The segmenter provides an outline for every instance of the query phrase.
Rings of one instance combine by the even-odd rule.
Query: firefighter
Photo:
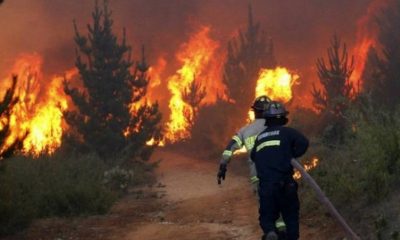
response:
[[[267,128],[258,135],[255,141],[251,154],[251,158],[254,162],[257,170],[257,175],[259,179],[259,219],[260,225],[264,233],[263,239],[270,240],[274,240],[278,238],[274,224],[281,214],[286,225],[286,239],[291,240],[299,239],[299,202],[297,192],[297,183],[293,178],[294,171],[291,163],[291,159],[300,157],[306,152],[309,143],[306,137],[295,129],[283,126],[288,122],[287,115],[288,113],[282,103],[276,102],[271,102],[264,114],[266,124]]]
[[[219,170],[217,175],[218,183],[221,183],[221,180],[225,180],[226,170],[227,172],[227,166],[233,154],[236,150],[240,149],[244,146],[250,155],[252,149],[257,135],[265,129],[265,121],[263,115],[264,111],[268,108],[268,106],[271,101],[267,96],[260,96],[255,99],[251,108],[254,111],[255,119],[253,122],[241,128],[228,144],[225,150],[222,155],[222,158],[220,162]],[[248,160],[250,172],[250,180],[253,190],[257,194],[258,192],[258,181],[257,173],[255,167],[254,162],[249,159]],[[281,219],[276,222],[276,226],[280,233],[280,234],[284,235],[285,227],[284,223]]]
[[[225,180],[227,166],[232,156],[235,151],[240,149],[244,146],[249,154],[253,147],[255,139],[258,134],[265,129],[265,121],[263,117],[263,114],[266,109],[271,101],[267,96],[261,96],[256,98],[251,108],[254,111],[255,119],[253,122],[245,126],[238,131],[229,142],[222,155],[219,170],[217,175],[218,183],[221,183],[221,180]],[[250,172],[250,181],[252,184],[254,191],[257,192],[258,190],[258,179],[254,163],[249,158],[248,160]]]

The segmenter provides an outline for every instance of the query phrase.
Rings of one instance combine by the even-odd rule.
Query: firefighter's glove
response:
[[[218,184],[221,184],[221,180],[225,180],[226,173],[227,169],[227,165],[222,163],[221,163],[219,167],[219,170],[217,176]]]

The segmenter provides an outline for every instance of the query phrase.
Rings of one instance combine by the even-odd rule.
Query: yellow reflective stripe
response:
[[[257,152],[266,147],[275,146],[279,146],[280,144],[280,140],[272,140],[264,142],[258,146],[257,147],[256,152],[257,150]]]
[[[232,151],[226,150],[223,152],[224,157],[225,156],[231,157],[233,155]]]
[[[256,176],[254,176],[250,178],[251,183],[254,183],[259,181],[258,177]]]
[[[235,135],[233,138],[234,141],[236,141],[239,147],[242,147],[242,143],[243,144],[241,140],[238,136]]]
[[[279,221],[276,221],[275,226],[276,228],[281,230],[282,229],[286,228],[286,224],[281,220],[277,220]]]
[[[248,151],[252,150],[252,149],[254,146],[255,141],[257,137],[257,135],[253,135],[255,136],[251,136],[245,139],[245,144],[246,148]]]

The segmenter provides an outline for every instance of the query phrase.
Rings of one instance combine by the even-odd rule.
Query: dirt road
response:
[[[168,204],[159,213],[161,221],[155,222],[145,223],[140,227],[130,232],[125,236],[124,240],[139,240],[180,239],[184,240],[205,239],[215,240],[220,239],[258,239],[260,234],[257,223],[257,203],[248,186],[247,177],[242,176],[238,176],[228,173],[227,181],[221,186],[216,185],[216,163],[207,162],[185,157],[181,155],[160,151],[153,156],[165,159],[161,164],[157,172],[159,179],[165,186],[166,195],[164,201]]]
[[[217,162],[200,160],[194,156],[188,157],[170,150],[158,149],[153,156],[153,160],[162,160],[157,170],[158,182],[155,186],[141,190],[137,190],[117,203],[107,215],[72,219],[48,219],[36,221],[26,232],[7,239],[64,240],[70,239],[145,240],[159,240],[163,239],[192,240],[253,240],[260,239],[261,234],[258,224],[257,201],[249,187],[246,164],[235,161],[229,167],[226,180],[222,186],[216,185],[216,176]],[[336,239],[316,237],[316,229],[312,229],[302,226],[302,239]]]

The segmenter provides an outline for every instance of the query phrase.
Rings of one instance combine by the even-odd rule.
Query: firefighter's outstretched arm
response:
[[[221,184],[221,181],[226,179],[225,178],[227,169],[227,166],[234,152],[235,151],[243,147],[243,142],[242,138],[238,135],[235,135],[229,143],[225,149],[222,155],[222,159],[221,159],[219,168],[217,176],[217,180],[218,184]]]

